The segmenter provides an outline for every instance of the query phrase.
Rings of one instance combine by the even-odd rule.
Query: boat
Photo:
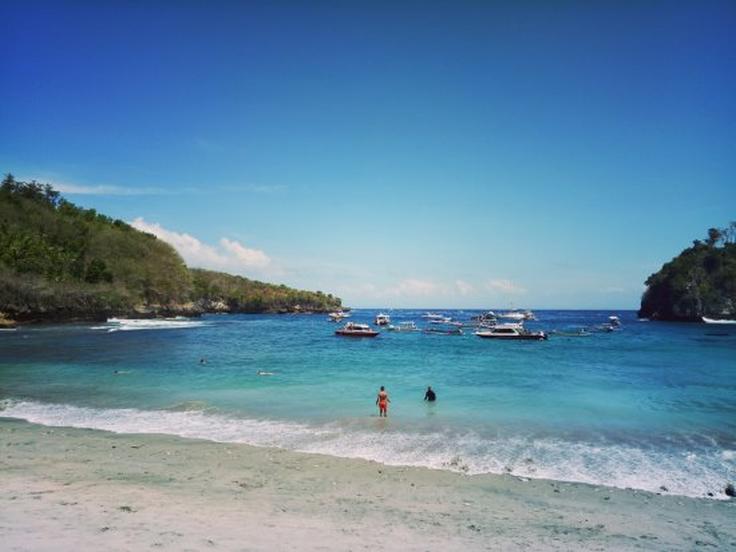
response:
[[[354,337],[374,337],[378,336],[380,332],[372,329],[369,325],[351,322],[348,322],[345,326],[335,331],[335,335]]]
[[[444,324],[446,325],[435,325],[428,327],[423,330],[423,333],[427,334],[448,335],[463,335],[463,331],[459,326]]]
[[[517,309],[514,309],[509,311],[497,314],[497,318],[501,318],[515,320],[519,321],[530,320],[537,320],[533,312],[529,310],[522,311]]]
[[[459,321],[455,321],[450,317],[444,317],[440,319],[433,319],[429,321],[429,324],[436,325],[448,325],[452,326],[461,327],[465,324]]]
[[[432,312],[427,312],[421,317],[423,318],[431,320],[441,320],[445,318],[445,316],[441,314]]]
[[[376,315],[375,320],[375,324],[379,326],[385,326],[390,324],[391,320],[389,315],[382,313],[380,313]]]
[[[619,317],[614,315],[612,315],[608,317],[609,323],[611,326],[616,327],[620,327],[621,323]]]
[[[702,319],[703,322],[709,324],[736,324],[736,320],[728,319],[715,319],[703,316]]]
[[[397,325],[389,325],[387,328],[388,331],[399,332],[415,332],[420,330],[412,320],[407,322],[402,322]]]
[[[569,330],[554,330],[550,333],[557,336],[566,337],[589,337],[592,335],[590,331],[585,328],[581,328],[575,331]]]
[[[345,311],[334,311],[336,312],[329,313],[328,316],[328,320],[332,322],[339,322],[345,318],[347,318],[351,316],[349,314],[344,312]]]
[[[490,310],[486,312],[472,318],[472,320],[480,322],[488,322],[497,320],[497,316],[494,311]]]
[[[548,337],[546,333],[542,331],[533,332],[525,329],[519,324],[498,324],[493,327],[476,331],[475,335],[482,338],[516,340],[546,340]]]

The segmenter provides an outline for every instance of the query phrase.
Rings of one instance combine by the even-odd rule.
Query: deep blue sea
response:
[[[510,342],[479,339],[469,327],[462,336],[383,332],[375,340],[338,337],[325,315],[213,315],[195,319],[29,327],[0,332],[0,416],[20,418],[47,425],[95,428],[121,432],[152,432],[370,459],[390,464],[412,465],[474,473],[500,473],[627,487],[694,496],[721,495],[726,482],[736,480],[736,327],[639,321],[631,311],[536,311],[538,321],[526,323],[529,329],[569,332],[602,325],[612,313],[621,317],[621,330],[576,337],[551,334],[549,341]],[[374,399],[380,385],[385,385],[391,400],[388,419],[379,419]],[[393,323],[411,319],[424,326],[423,311],[389,310]],[[371,322],[377,310],[355,310],[350,320]],[[436,389],[438,400],[433,405],[422,401],[427,384]],[[466,320],[481,311],[443,311],[457,320]]]

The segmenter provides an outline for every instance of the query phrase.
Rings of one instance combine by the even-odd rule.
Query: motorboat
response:
[[[447,318],[442,314],[431,312],[427,312],[421,317],[423,318],[431,320],[441,320],[445,318]]]
[[[420,330],[412,320],[407,322],[402,322],[397,325],[389,325],[387,328],[388,331],[399,332],[415,332]]]
[[[351,322],[348,322],[345,326],[335,331],[335,335],[354,337],[375,337],[381,333],[373,329],[369,325]]]
[[[497,314],[497,318],[501,318],[515,320],[519,321],[530,320],[537,320],[533,312],[529,310],[523,311],[515,309],[513,310]]]
[[[473,320],[480,322],[488,322],[497,320],[497,316],[495,312],[490,310],[477,316],[473,317]]]
[[[328,314],[328,320],[332,322],[339,322],[346,318],[350,317],[350,315],[341,310],[340,311],[336,311]]]
[[[516,340],[546,340],[548,337],[546,333],[542,331],[535,332],[524,329],[521,324],[498,324],[493,327],[476,331],[475,335],[482,338]]]
[[[703,322],[709,324],[736,324],[736,320],[728,319],[715,319],[703,316],[702,319]]]
[[[375,324],[379,326],[385,326],[390,324],[391,320],[389,315],[382,313],[380,313],[376,315],[375,320]]]
[[[453,325],[435,325],[428,327],[423,330],[423,333],[427,334],[446,335],[463,335],[463,331],[460,327]]]
[[[448,325],[457,327],[461,327],[465,324],[459,321],[455,321],[450,317],[444,317],[440,319],[433,319],[429,321],[429,324],[436,325]]]
[[[550,333],[557,336],[566,337],[590,337],[592,334],[588,329],[584,328],[580,328],[576,330],[554,330]]]
[[[611,326],[616,327],[620,327],[621,323],[619,317],[615,315],[612,315],[608,317],[609,323]]]

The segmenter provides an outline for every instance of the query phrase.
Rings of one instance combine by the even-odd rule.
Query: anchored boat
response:
[[[375,324],[379,326],[384,326],[389,325],[391,321],[390,316],[384,313],[380,313],[376,315],[375,320]]]
[[[335,331],[335,335],[354,337],[375,337],[379,335],[378,331],[372,329],[369,325],[351,322],[348,322],[345,326]]]
[[[525,329],[519,324],[498,324],[493,327],[476,331],[475,335],[482,338],[514,340],[546,340],[548,337],[546,333],[542,331],[533,332]]]

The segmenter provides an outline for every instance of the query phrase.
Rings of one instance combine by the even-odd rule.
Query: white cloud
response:
[[[126,196],[149,195],[162,195],[167,192],[160,188],[141,188],[123,187],[111,185],[103,185],[89,186],[59,182],[51,182],[53,188],[65,194],[80,195],[107,195]]]
[[[219,245],[246,266],[259,267],[266,267],[270,262],[270,258],[261,250],[247,248],[236,241],[232,241],[226,238],[222,238]]]
[[[459,279],[455,281],[455,287],[458,293],[463,296],[467,296],[475,291],[474,285]]]
[[[507,279],[493,279],[486,282],[486,287],[489,291],[497,293],[513,294],[517,295],[526,293],[527,290],[519,285]]]
[[[402,296],[426,296],[436,294],[441,291],[441,286],[433,282],[417,279],[409,278],[403,280],[393,287],[389,288],[386,292],[387,295]]]
[[[271,185],[257,184],[244,184],[242,185],[222,186],[218,187],[221,191],[238,193],[243,192],[247,192],[259,194],[278,194],[287,191],[288,189],[287,185],[275,184]]]
[[[147,222],[140,216],[130,223],[134,228],[151,234],[173,246],[189,266],[238,272],[264,269],[271,264],[271,260],[262,250],[247,248],[238,242],[223,238],[219,241],[219,246],[213,246],[202,242],[189,234],[176,232],[163,228],[160,224]]]

